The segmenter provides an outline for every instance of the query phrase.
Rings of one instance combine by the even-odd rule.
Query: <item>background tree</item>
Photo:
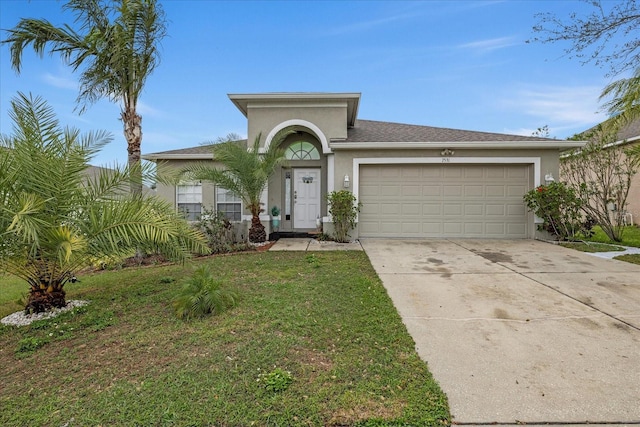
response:
[[[567,155],[561,159],[561,174],[565,182],[572,187],[582,202],[581,207],[585,214],[596,221],[611,240],[618,242],[622,240],[623,229],[623,219],[632,178],[637,172],[640,166],[640,151],[636,148],[629,149],[621,144],[614,144],[617,139],[617,128],[610,126],[605,123],[587,134],[577,135],[574,139],[585,139],[589,141],[586,146]]]
[[[61,128],[52,109],[40,98],[33,98],[20,94],[12,103],[11,117],[14,123],[14,135],[0,137],[0,214],[0,270],[24,279],[29,285],[30,292],[26,308],[30,312],[39,312],[66,305],[64,286],[80,269],[88,266],[94,261],[108,258],[116,260],[131,256],[141,247],[149,251],[158,252],[173,259],[184,260],[193,252],[207,252],[206,239],[176,214],[172,206],[154,197],[146,197],[126,191],[132,178],[131,169],[115,170],[104,170],[92,179],[85,173],[89,161],[111,138],[108,133],[98,132],[82,135],[76,129]]]
[[[592,7],[592,11],[584,16],[572,13],[566,21],[551,13],[540,13],[536,15],[538,22],[533,28],[534,32],[540,34],[529,41],[545,43],[565,42],[570,44],[565,50],[566,55],[578,58],[583,64],[593,62],[598,66],[609,66],[609,75],[617,75],[625,71],[634,70],[640,65],[640,40],[637,36],[640,23],[640,11],[635,0],[627,0],[612,2],[603,2],[599,0],[582,0]],[[624,40],[616,40],[616,36],[621,36]]]
[[[210,181],[238,195],[243,201],[244,207],[251,212],[252,218],[249,236],[249,242],[264,242],[266,238],[266,233],[259,216],[263,210],[260,201],[261,196],[268,183],[269,178],[277,168],[286,161],[284,149],[280,146],[282,142],[291,132],[283,131],[274,137],[267,151],[260,153],[260,143],[261,135],[257,136],[252,147],[248,148],[245,141],[228,141],[213,145],[213,152],[214,160],[221,163],[222,168],[203,163],[199,163],[181,170],[180,174],[190,179]]]
[[[12,67],[19,73],[21,69],[23,50],[31,45],[38,55],[42,56],[48,47],[50,54],[58,54],[75,71],[81,69],[80,90],[77,101],[81,112],[89,105],[102,98],[121,104],[121,117],[128,148],[128,163],[133,171],[140,162],[142,136],[141,117],[137,111],[138,100],[147,78],[159,63],[158,45],[166,34],[165,16],[162,7],[154,0],[70,0],[62,7],[74,13],[77,30],[68,25],[56,27],[46,20],[23,18],[14,29],[7,30],[9,37],[2,42],[10,44]],[[141,180],[132,180],[131,192],[142,193]]]

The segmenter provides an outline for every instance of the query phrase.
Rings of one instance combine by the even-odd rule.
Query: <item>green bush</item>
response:
[[[218,314],[236,305],[237,297],[235,293],[222,289],[222,281],[215,279],[210,269],[206,266],[201,266],[195,270],[193,275],[187,279],[185,284],[178,296],[174,300],[173,305],[177,316],[182,319],[200,318],[210,314]]]
[[[331,215],[334,227],[334,240],[338,242],[349,242],[349,231],[355,227],[357,215],[360,210],[361,204],[356,202],[355,196],[350,192],[346,190],[335,191],[327,195],[327,199],[329,203],[329,214]]]
[[[577,234],[583,230],[583,223],[582,216],[580,212],[582,203],[575,193],[573,189],[560,182],[553,182],[547,185],[541,185],[525,194],[524,200],[529,210],[535,213],[535,215],[544,220],[543,229],[553,234],[560,240],[573,240]]]

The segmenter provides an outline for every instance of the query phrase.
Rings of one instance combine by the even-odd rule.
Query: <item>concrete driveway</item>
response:
[[[418,352],[448,396],[454,423],[540,424],[591,423],[636,424],[640,422],[640,266],[599,258],[539,241],[453,240],[408,240],[362,239],[361,243],[415,341]]]

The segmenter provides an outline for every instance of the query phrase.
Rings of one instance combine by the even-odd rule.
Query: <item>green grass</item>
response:
[[[0,425],[60,426],[73,420],[70,425],[237,426],[325,426],[329,425],[422,426],[450,424],[446,398],[415,351],[414,343],[363,252],[266,252],[209,258],[195,263],[205,263],[240,297],[238,306],[218,316],[187,322],[176,319],[170,303],[181,287],[181,279],[190,274],[195,266],[167,266],[113,271],[81,277],[82,282],[68,286],[68,299],[87,299],[92,303],[50,320],[37,322],[26,328],[0,327]],[[17,307],[3,290],[14,289],[15,283],[0,277],[0,311],[11,312]],[[267,387],[264,379],[274,372],[290,372],[292,381],[285,386]]]
[[[584,252],[594,253],[599,252],[622,251],[625,249],[622,247],[608,244],[593,242],[562,242],[560,246],[577,250]]]
[[[615,257],[614,258],[614,259],[623,261],[640,265],[640,254],[625,254],[627,255],[622,255]]]
[[[640,227],[636,226],[630,226],[624,227],[622,238],[623,238],[622,242],[615,242],[611,241],[608,237],[602,230],[599,226],[595,226],[592,230],[596,233],[591,238],[585,239],[594,242],[617,244],[625,246],[640,247]]]

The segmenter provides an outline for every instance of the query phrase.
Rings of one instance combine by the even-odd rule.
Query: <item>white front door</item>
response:
[[[319,168],[309,168],[305,169],[294,169],[294,193],[293,197],[294,209],[293,225],[294,229],[311,229],[316,227],[316,220],[320,214],[321,208],[321,173]]]

